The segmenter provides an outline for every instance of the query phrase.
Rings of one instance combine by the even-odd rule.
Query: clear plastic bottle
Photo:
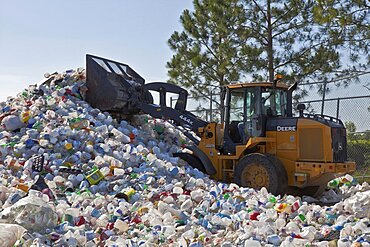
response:
[[[27,194],[23,191],[21,190],[17,190],[11,194],[10,195],[6,201],[5,202],[3,206],[3,208],[5,208],[9,207],[13,205]]]
[[[259,241],[251,239],[249,239],[244,242],[244,247],[262,247],[261,243]]]
[[[129,229],[129,225],[124,221],[120,219],[117,219],[115,223],[114,222],[114,227],[120,232],[118,233],[123,233],[127,231]]]

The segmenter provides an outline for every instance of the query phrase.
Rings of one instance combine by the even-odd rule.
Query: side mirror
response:
[[[224,123],[225,119],[225,100],[227,92],[227,89],[224,85],[222,88],[221,86],[220,100],[221,106],[220,104],[221,108],[221,122]]]
[[[306,108],[305,104],[299,104],[297,105],[297,109],[299,112],[299,117],[303,117],[303,112]]]

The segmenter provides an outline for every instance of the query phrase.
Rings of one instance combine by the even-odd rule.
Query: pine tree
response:
[[[336,49],[339,45],[321,30],[320,27],[315,26],[313,19],[313,12],[314,2],[310,0],[296,1],[298,0],[267,0],[263,1],[251,0],[253,1],[245,0],[245,10],[248,17],[245,28],[250,30],[252,35],[248,40],[249,44],[257,48],[262,52],[256,56],[251,56],[255,61],[253,69],[255,79],[272,81],[276,73],[283,74],[287,80],[298,81],[305,79],[317,79],[322,80],[325,75],[340,68],[340,57]]]
[[[246,17],[243,6],[238,0],[194,0],[194,11],[185,10],[181,15],[180,20],[184,29],[181,33],[175,31],[168,42],[170,47],[174,52],[172,59],[166,64],[169,69],[170,82],[176,83],[189,89],[193,96],[208,96],[211,90],[217,89],[234,81],[238,81],[243,73],[248,71],[246,60],[247,54],[251,52],[245,46],[246,33],[243,27]]]
[[[314,17],[316,22],[324,26],[325,29],[329,30],[330,35],[339,39],[345,43],[348,54],[351,61],[356,63],[359,69],[363,68],[367,68],[366,65],[370,64],[370,2],[365,0],[317,0],[317,3],[314,9]]]
[[[347,74],[350,74],[354,78],[359,75],[370,73],[369,69],[370,63],[370,2],[365,0],[317,0],[317,3],[314,9],[314,15],[315,21],[323,25],[330,35],[339,40],[342,40],[345,45],[344,47],[347,52],[348,59],[353,66],[348,70]],[[366,89],[370,90],[368,83],[367,85],[363,85]],[[344,80],[344,84],[347,85],[350,80]],[[368,110],[370,111],[370,106],[368,106]]]
[[[175,32],[169,40],[170,47],[175,53],[168,64],[170,81],[189,88],[193,95],[207,94],[213,86],[219,86],[248,77],[258,81],[272,81],[277,73],[282,74],[289,84],[296,81],[301,82],[329,81],[339,76],[358,72],[360,58],[360,52],[368,49],[368,45],[357,43],[348,39],[349,35],[354,33],[353,29],[347,19],[354,21],[349,10],[344,13],[343,5],[340,11],[336,9],[338,5],[329,5],[322,2],[352,2],[348,0],[232,0],[228,1],[216,0],[194,0],[194,12],[184,11],[180,18],[184,29],[181,33]],[[334,16],[345,15],[341,20],[341,27],[333,23]],[[360,30],[363,37],[368,35],[369,30],[365,28]],[[366,18],[361,15],[358,19],[363,23]],[[322,84],[318,84],[319,90],[323,90]],[[341,32],[347,28],[346,36]],[[353,47],[351,51],[346,51],[349,46]],[[360,33],[358,28],[356,34]]]

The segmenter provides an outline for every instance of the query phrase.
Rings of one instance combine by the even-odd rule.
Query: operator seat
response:
[[[234,143],[241,143],[243,141],[241,133],[239,130],[239,125],[243,122],[237,121],[231,121],[230,125],[229,126],[229,135],[231,139]]]
[[[245,143],[249,140],[250,136],[250,134],[249,133],[245,131],[244,126],[244,122],[239,122],[237,127],[238,129],[238,130],[240,137],[240,143]]]

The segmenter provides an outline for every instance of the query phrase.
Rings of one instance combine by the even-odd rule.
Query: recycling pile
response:
[[[248,188],[241,188],[235,184],[226,184],[217,182],[177,158],[171,157],[186,141],[185,137],[167,122],[151,119],[146,116],[139,116],[130,121],[117,121],[109,115],[91,107],[82,99],[85,91],[83,69],[58,74],[46,75],[47,79],[40,85],[30,87],[15,97],[1,103],[0,151],[1,155],[0,212],[0,246],[208,246],[370,246],[370,185],[342,186],[342,195],[345,199],[330,207],[323,207],[305,202],[301,198],[292,196],[277,197],[270,194],[263,188],[259,191]]]

